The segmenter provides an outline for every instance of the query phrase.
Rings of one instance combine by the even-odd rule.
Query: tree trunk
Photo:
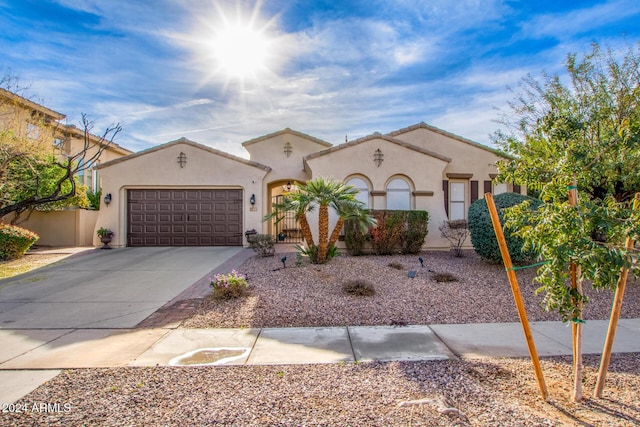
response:
[[[329,239],[328,246],[329,248],[335,245],[339,238],[340,234],[340,233],[345,222],[344,218],[339,218],[335,226]]]
[[[328,249],[329,231],[329,222],[328,205],[320,205],[319,210],[319,231],[318,254],[318,263],[322,264],[322,263],[326,262],[327,253]]]
[[[310,227],[307,218],[305,214],[299,214],[297,217],[298,222],[299,222],[302,234],[305,241],[310,248],[315,245]]]

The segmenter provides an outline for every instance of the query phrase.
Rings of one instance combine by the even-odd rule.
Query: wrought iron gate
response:
[[[296,218],[296,215],[294,211],[279,211],[274,220],[274,225],[273,229],[275,233],[274,238],[278,243],[303,243],[303,238],[300,226]],[[283,200],[283,195],[272,196],[272,204],[280,204]]]

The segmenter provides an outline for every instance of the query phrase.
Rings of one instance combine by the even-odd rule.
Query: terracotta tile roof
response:
[[[243,147],[245,147],[262,141],[267,140],[279,135],[288,134],[295,135],[302,138],[307,139],[325,147],[331,147],[334,145],[332,144],[304,133],[293,130],[289,128],[285,128],[285,129],[278,131],[249,140],[242,143]]]
[[[374,133],[374,134],[351,141],[314,153],[305,156],[304,161],[310,160],[316,158],[353,146],[375,139],[381,139],[398,145],[406,148],[450,163],[452,159],[427,149],[399,140],[388,135],[383,135],[379,133]]]
[[[183,137],[182,138],[149,148],[129,155],[100,164],[97,168],[100,169],[116,164],[154,152],[179,144],[186,144],[209,152],[229,159],[233,160],[267,171],[271,171],[271,167],[264,165],[260,163],[242,158],[225,152],[199,143],[190,140]]]
[[[508,158],[512,158],[512,157],[500,150],[493,148],[487,146],[460,136],[441,129],[431,125],[429,125],[424,122],[420,122],[420,123],[388,133],[387,136],[394,137],[419,129],[426,129],[435,133],[437,133],[473,146],[485,150],[502,157]]]

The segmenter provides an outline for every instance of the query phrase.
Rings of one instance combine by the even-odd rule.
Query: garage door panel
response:
[[[243,245],[242,225],[242,190],[221,190],[217,189],[199,190],[177,190],[128,190],[128,246],[188,246]]]

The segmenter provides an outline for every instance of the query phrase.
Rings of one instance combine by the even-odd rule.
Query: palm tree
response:
[[[278,210],[291,210],[295,211],[300,224],[303,235],[307,243],[311,261],[315,263],[325,263],[328,259],[329,249],[333,247],[337,241],[344,222],[348,219],[356,219],[359,224],[364,227],[374,225],[375,221],[361,202],[354,199],[357,192],[352,186],[346,185],[340,181],[319,177],[298,186],[298,190],[291,193],[285,193],[284,202],[274,205],[275,211],[266,216],[265,220],[278,216]],[[318,219],[319,228],[318,233],[318,246],[315,245],[308,222],[307,213],[312,212],[316,204],[319,208]],[[339,216],[338,220],[330,237],[329,232],[329,207],[333,208]]]
[[[304,239],[309,247],[315,246],[313,236],[307,219],[306,214],[313,211],[315,207],[312,200],[305,191],[297,191],[285,193],[282,202],[273,204],[273,211],[264,217],[264,221],[276,218],[276,222],[283,218],[279,218],[279,212],[294,211]]]

